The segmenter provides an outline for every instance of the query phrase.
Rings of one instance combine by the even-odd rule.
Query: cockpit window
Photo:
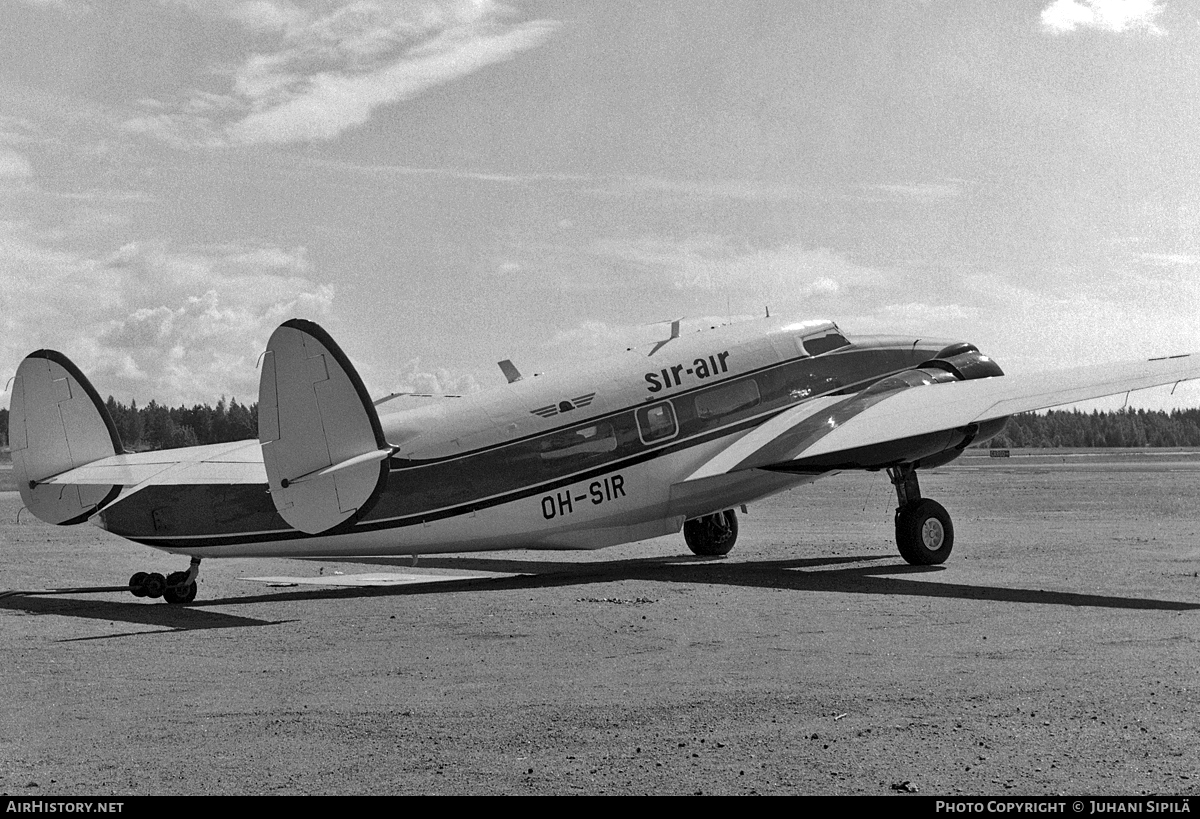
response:
[[[803,339],[803,345],[805,349],[810,355],[814,356],[849,345],[848,340],[839,333],[835,331],[831,331],[822,336]]]
[[[753,407],[760,403],[761,397],[757,383],[752,379],[745,379],[724,385],[718,388],[700,392],[695,399],[696,417],[707,420],[711,418],[725,416],[741,410]]]

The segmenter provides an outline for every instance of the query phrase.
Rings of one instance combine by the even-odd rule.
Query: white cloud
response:
[[[592,192],[598,195],[623,197],[657,194],[695,199],[727,199],[762,203],[801,200],[810,200],[821,195],[820,188],[764,182],[760,180],[728,179],[686,180],[640,175],[636,176],[595,177]],[[559,179],[587,181],[584,177],[559,176]]]
[[[420,359],[414,358],[407,362],[401,374],[390,373],[388,377],[393,380],[390,392],[463,395],[479,391],[481,387],[472,373],[446,368],[430,369],[422,365]],[[398,405],[392,405],[389,409],[403,409]],[[368,378],[368,374],[364,373],[364,380],[379,380]]]
[[[21,154],[11,150],[0,147],[0,179],[26,179],[33,175],[32,167],[27,159]]]
[[[978,316],[978,311],[955,304],[933,304],[921,302],[909,302],[879,305],[866,315],[846,319],[843,328],[853,327],[856,332],[910,333],[915,334],[930,332],[941,334],[956,332],[952,328],[967,326]]]
[[[966,180],[949,178],[933,182],[921,182],[910,184],[882,184],[849,186],[793,185],[742,179],[683,180],[649,176],[576,177],[543,175],[545,179],[593,182],[592,192],[598,195],[623,197],[656,194],[693,199],[732,200],[759,203],[798,201],[846,200],[874,202],[906,201],[911,202],[939,202],[960,197],[972,183]]]
[[[632,347],[653,342],[670,336],[669,325],[665,323],[642,325],[616,325],[598,320],[586,320],[568,329],[557,332],[541,345],[548,358],[568,360],[589,360],[617,354]]]
[[[143,115],[128,118],[125,129],[181,145],[259,144],[327,140],[367,122],[379,107],[405,100],[543,44],[559,25],[545,20],[510,23],[513,11],[488,0],[431,0],[406,4],[371,0],[326,4],[316,11],[279,0],[248,2],[187,3],[194,12],[234,19],[259,37],[266,49],[247,55],[236,69],[214,71],[232,84],[227,93],[196,90],[184,104],[167,105],[155,100],[142,101]]]
[[[840,286],[836,280],[822,276],[811,282],[804,290],[807,295],[819,296],[835,295],[839,292]]]
[[[805,247],[794,243],[771,248],[754,248],[735,245],[718,236],[697,235],[683,239],[649,236],[631,240],[604,240],[593,245],[592,253],[637,268],[670,283],[676,289],[726,294],[739,299],[749,297],[770,305],[775,312],[810,309],[812,301],[841,295],[846,284],[858,285],[877,280],[881,272],[859,266],[829,250]]]
[[[868,192],[868,199],[875,198],[869,194],[881,194],[888,198],[921,202],[933,202],[961,197],[965,183],[961,180],[947,180],[942,182],[932,183],[918,183],[909,185],[891,184],[883,184],[864,186],[864,190]]]
[[[1043,10],[1041,17],[1043,25],[1054,33],[1068,33],[1080,28],[1090,28],[1117,33],[1139,30],[1158,35],[1165,33],[1154,22],[1162,10],[1156,0],[1056,0]]]
[[[91,12],[90,6],[83,0],[21,0],[25,3],[36,7],[49,8],[54,8],[64,12],[80,15]]]
[[[293,315],[319,319],[329,313],[334,290],[307,278],[310,266],[303,249],[228,247],[187,250],[130,244],[102,259],[58,250],[20,225],[0,225],[0,267],[11,272],[3,296],[0,368],[11,374],[22,356],[39,347],[56,348],[75,360],[102,394],[170,404],[213,403],[223,394],[251,403],[257,394],[256,359],[274,327]]]
[[[644,356],[659,342],[669,338],[671,334],[671,319],[643,324],[616,324],[590,318],[546,338],[538,347],[536,360],[514,362],[527,377],[534,370],[541,372],[566,372],[594,366],[596,362],[608,360],[625,354]],[[718,321],[696,318],[681,317],[681,335],[688,335],[703,327],[727,323],[724,317]]]
[[[966,275],[955,298],[974,307],[974,318],[967,326],[970,336],[986,352],[996,356],[1007,371],[1032,371],[1187,352],[1200,349],[1200,324],[1194,320],[1195,310],[1200,307],[1200,283],[1181,269],[1178,275],[1163,275],[1162,269],[1123,267],[1114,270],[1048,271],[1040,280],[1029,285],[1019,284],[1019,276],[1003,273]]]
[[[1200,265],[1200,255],[1193,254],[1165,253],[1142,253],[1134,257],[1140,261],[1158,267],[1174,268],[1179,267],[1190,267]]]
[[[348,129],[364,124],[378,107],[410,98],[424,91],[466,75],[543,43],[553,31],[556,25],[542,21],[523,24],[504,32],[480,34],[474,32],[443,35],[381,68],[357,73],[342,70],[321,72],[306,76],[284,71],[278,63],[259,61],[239,77],[238,88],[261,108],[228,128],[229,137],[241,143],[284,142],[331,139]],[[379,44],[359,42],[351,49],[358,57],[377,48]]]
[[[261,31],[282,31],[301,26],[308,17],[307,13],[292,3],[266,0],[254,0],[238,3],[228,10],[228,15],[252,30]]]
[[[165,112],[130,118],[121,123],[120,128],[131,133],[144,135],[161,141],[178,148],[187,148],[195,146],[218,148],[227,145],[227,139],[218,130],[210,117],[181,112],[171,113]]]

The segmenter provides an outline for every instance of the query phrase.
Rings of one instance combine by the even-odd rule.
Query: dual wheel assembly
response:
[[[192,569],[188,571],[174,572],[165,576],[159,573],[136,572],[129,580],[129,590],[136,597],[146,597],[152,599],[162,598],[167,602],[173,604],[184,604],[192,602],[197,594],[198,560],[194,560]]]

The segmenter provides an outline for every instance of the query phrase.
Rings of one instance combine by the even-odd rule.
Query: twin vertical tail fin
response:
[[[375,407],[353,365],[328,333],[316,323],[294,318],[280,325],[272,335],[262,361],[258,408],[259,436],[270,492],[278,513],[289,525],[305,533],[316,534],[351,525],[369,510],[386,484],[392,448],[386,443]]]
[[[113,421],[95,389],[84,375],[66,356],[51,350],[38,350],[25,358],[18,367],[11,393],[9,428],[14,474],[24,505],[39,518],[49,523],[67,525],[80,523],[117,497],[121,487],[116,485],[51,484],[46,481],[62,473],[122,452],[123,448]]]
[[[263,360],[259,400],[259,436],[270,492],[278,512],[289,525],[305,533],[317,534],[352,525],[370,509],[386,484],[392,448],[386,443],[375,407],[353,365],[325,330],[313,323],[295,318],[281,325],[271,337]],[[9,428],[14,474],[24,505],[44,522],[67,525],[83,522],[119,496],[121,485],[86,482],[70,483],[54,480],[57,476],[124,452],[115,424],[92,384],[66,356],[51,350],[39,350],[26,357],[18,368],[11,394]]]

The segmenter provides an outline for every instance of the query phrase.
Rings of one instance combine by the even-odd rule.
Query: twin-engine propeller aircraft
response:
[[[135,542],[192,558],[190,569],[166,576],[138,572],[128,582],[132,593],[182,604],[194,600],[201,557],[312,557],[410,555],[517,548],[591,549],[679,532],[696,555],[726,555],[738,535],[735,507],[843,470],[885,470],[896,490],[895,539],[903,558],[914,565],[945,562],[955,541],[950,516],[940,504],[921,495],[917,472],[952,461],[969,445],[998,434],[1011,414],[1200,377],[1199,357],[1187,355],[1021,376],[1007,375],[972,344],[888,336],[847,337],[830,321],[793,322],[768,318],[670,338],[646,354],[636,352],[574,373],[523,378],[510,361],[500,362],[509,383],[487,391],[403,407],[412,399],[394,395],[373,403],[349,358],[320,325],[294,318],[277,327],[262,359],[258,410],[259,440],[128,454],[96,390],[74,364],[59,352],[39,349],[21,362],[12,389],[9,437],[23,504],[47,523],[70,525],[88,520]]]

